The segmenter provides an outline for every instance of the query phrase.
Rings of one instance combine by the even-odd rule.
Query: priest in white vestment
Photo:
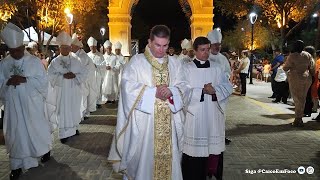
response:
[[[48,68],[48,75],[49,81],[54,89],[56,100],[56,112],[58,123],[59,133],[59,138],[62,143],[66,143],[69,137],[79,133],[78,129],[81,118],[81,84],[86,82],[87,75],[87,71],[86,67],[81,64],[81,60],[73,53],[71,53],[71,46],[72,38],[65,32],[63,32],[58,35],[57,39],[60,49],[61,54],[52,61]]]
[[[228,76],[229,79],[231,75],[231,69],[229,61],[224,55],[220,53],[221,49],[221,45],[222,37],[221,31],[219,28],[215,28],[215,29],[209,32],[207,36],[211,43],[211,53],[209,57],[209,59],[215,63],[220,64],[223,70]]]
[[[189,90],[182,67],[182,63],[175,59],[166,55],[166,51],[169,44],[170,32],[169,28],[163,25],[157,25],[151,29],[150,37],[144,53],[133,56],[126,66],[122,74],[121,89],[117,119],[117,126],[108,159],[113,162],[114,171],[124,173],[124,179],[147,180],[162,180],[167,179],[178,180],[182,180],[182,176],[180,163],[181,157],[183,132],[184,114],[182,110],[184,105],[183,100]]]
[[[104,104],[104,99],[105,99],[102,93],[102,85],[104,78],[105,71],[103,67],[101,66],[100,66],[104,61],[104,59],[103,54],[102,54],[98,51],[97,50],[97,40],[92,37],[90,37],[87,41],[87,43],[90,49],[90,52],[86,54],[92,59],[92,60],[95,66],[95,79],[97,91],[98,95],[96,104],[97,108],[101,108],[101,105]]]
[[[1,82],[0,97],[5,109],[3,126],[6,149],[9,155],[11,172],[10,179],[18,179],[23,169],[33,168],[38,166],[38,158],[42,156],[41,161],[46,163],[50,158],[50,151],[52,148],[52,141],[51,132],[49,124],[49,120],[45,118],[45,100],[47,96],[48,82],[46,72],[39,59],[26,51],[23,42],[24,35],[22,30],[12,23],[8,23],[1,33],[1,39],[5,42],[9,49],[9,55],[1,61],[0,70]]]
[[[186,44],[187,56],[183,59],[182,60],[183,63],[188,63],[192,61],[193,61],[194,57],[195,57],[194,54],[194,50],[192,46],[192,42],[191,40]]]
[[[181,61],[185,58],[188,57],[187,53],[189,52],[186,50],[186,47],[189,42],[189,40],[185,39],[183,41],[182,39],[181,46],[182,50],[180,54],[177,59]]]
[[[184,128],[184,139],[182,164],[183,180],[191,180],[200,179],[205,180],[208,172],[212,171],[217,179],[222,179],[222,166],[223,158],[222,153],[225,149],[225,109],[228,98],[233,92],[232,84],[229,81],[226,75],[219,66],[215,66],[215,64],[208,60],[210,52],[210,41],[205,37],[197,37],[193,45],[196,56],[193,61],[184,65],[188,81],[192,89],[191,97],[187,106],[186,122]],[[215,162],[210,164],[208,164],[210,154]],[[209,169],[213,166],[213,170]]]
[[[186,63],[191,62],[194,58],[194,51],[192,46],[192,42],[193,41],[189,40],[186,39],[182,41],[181,47],[183,47],[183,49],[181,53],[178,58],[178,60],[182,62],[183,64]]]
[[[122,76],[122,73],[126,63],[125,59],[121,52],[122,44],[120,42],[116,42],[114,46],[115,50],[115,54],[117,58],[116,62],[116,66],[115,68],[117,69],[116,76],[118,78],[116,78],[118,82],[118,92],[116,96],[116,100],[118,100],[119,93],[120,89],[120,85]]]
[[[214,65],[216,66],[220,66],[220,67],[225,74],[227,75],[228,79],[230,79],[231,73],[231,66],[229,61],[224,55],[220,53],[221,49],[222,36],[220,28],[215,28],[215,29],[211,31],[207,34],[207,38],[210,40],[211,44],[211,52],[209,56],[209,60],[216,64]],[[227,138],[225,140],[226,144],[230,144],[231,142],[231,140]]]
[[[116,55],[112,53],[112,44],[108,39],[103,45],[106,51],[104,55],[103,54],[104,60],[104,62],[100,65],[103,69],[105,72],[104,80],[102,86],[102,93],[105,97],[107,102],[110,103],[114,103],[116,99],[116,97],[118,93],[118,87],[117,74],[118,70],[116,65],[117,61],[117,57]]]
[[[90,112],[92,112],[96,111],[96,104],[98,96],[98,89],[96,85],[95,70],[96,69],[94,64],[91,59],[83,49],[82,50],[83,45],[81,41],[79,40],[77,36],[76,36],[72,38],[72,42],[71,46],[72,48],[72,52],[74,53],[80,58],[82,65],[86,67],[88,74],[85,83],[82,83],[82,107],[81,111],[84,118],[85,119],[87,119],[90,114]]]

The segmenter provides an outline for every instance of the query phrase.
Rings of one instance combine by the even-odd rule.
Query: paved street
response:
[[[320,124],[311,120],[311,118],[304,118],[305,123],[305,127],[301,128],[290,127],[289,123],[293,121],[293,110],[294,106],[282,104],[274,104],[267,97],[271,95],[270,83],[258,82],[254,82],[254,85],[247,85],[248,92],[246,97],[234,95],[230,98],[227,115],[226,129],[226,135],[233,141],[227,147],[224,157],[224,179],[229,180],[254,179],[320,179]],[[80,136],[76,136],[70,139],[68,143],[62,144],[56,139],[54,143],[52,160],[38,168],[30,169],[21,176],[21,180],[53,180],[58,179],[75,180],[79,179],[90,180],[121,179],[121,176],[113,172],[110,164],[106,161],[106,157],[111,144],[112,136],[116,122],[116,105],[106,105],[81,124],[80,131]],[[310,175],[306,173],[302,175],[297,173],[291,174],[269,174],[257,173],[261,170],[273,170],[280,169],[297,170],[299,166],[307,167],[312,166],[316,172]],[[8,179],[10,171],[8,159],[5,148],[2,141],[0,148],[0,179]],[[246,170],[251,170],[252,174],[246,174]]]

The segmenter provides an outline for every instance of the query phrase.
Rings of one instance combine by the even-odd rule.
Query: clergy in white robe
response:
[[[9,155],[11,170],[10,179],[17,179],[20,175],[23,169],[33,168],[38,166],[38,158],[44,155],[48,155],[47,160],[50,160],[50,151],[52,147],[52,141],[50,128],[48,119],[46,119],[44,105],[47,96],[48,82],[46,72],[39,59],[25,51],[23,44],[23,37],[24,35],[21,29],[12,23],[8,23],[1,33],[1,37],[9,48],[9,55],[1,61],[0,69],[1,83],[0,91],[1,93],[0,99],[4,104],[5,111],[3,128],[6,148]]]
[[[81,41],[76,37],[75,36],[72,40],[71,48],[72,46],[72,52],[77,56],[78,56],[81,61],[82,65],[86,67],[88,74],[85,83],[82,83],[82,92],[83,96],[82,97],[82,107],[81,111],[84,118],[85,120],[90,114],[90,112],[92,112],[96,111],[96,104],[98,96],[98,89],[96,84],[95,71],[96,69],[94,64],[91,59],[83,49],[82,50],[83,45]]]
[[[183,99],[188,93],[189,87],[186,82],[184,72],[182,69],[182,63],[166,55],[166,50],[169,44],[170,31],[165,25],[156,25],[151,31],[148,45],[146,46],[144,54],[140,54],[133,56],[124,69],[122,77],[120,98],[119,102],[117,120],[117,126],[108,159],[113,162],[114,171],[124,173],[124,179],[147,180],[161,180],[165,179],[182,180],[181,168],[180,164],[183,133],[184,114],[182,110],[183,106]]]
[[[219,28],[215,28],[215,29],[209,32],[207,36],[211,43],[211,53],[209,57],[209,60],[220,65],[224,73],[225,72],[228,76],[229,79],[231,75],[231,69],[229,61],[224,55],[220,53],[221,49],[221,45],[222,37],[221,31]]]
[[[184,59],[188,57],[187,52],[188,54],[187,48],[186,50],[187,46],[188,42],[189,44],[189,40],[185,39],[181,42],[181,46],[182,50],[180,54],[177,59],[181,61],[182,62],[184,62]]]
[[[116,42],[114,46],[115,48],[115,54],[117,58],[116,62],[116,66],[115,67],[117,70],[116,75],[118,83],[118,92],[116,96],[116,100],[118,100],[119,93],[120,89],[120,85],[122,76],[122,73],[126,63],[125,59],[121,52],[122,44],[120,42]]]
[[[102,85],[104,78],[105,71],[103,67],[101,66],[100,66],[103,62],[104,61],[103,54],[102,54],[98,51],[97,50],[97,40],[92,37],[90,37],[87,41],[87,43],[90,49],[90,52],[86,54],[92,59],[92,60],[95,66],[95,79],[97,91],[98,94],[97,101],[96,103],[98,108],[101,108],[101,104],[104,104],[104,99],[105,99],[102,93]]]
[[[56,113],[58,122],[59,132],[59,138],[63,144],[64,143],[67,142],[67,139],[72,136],[79,132],[78,130],[81,119],[81,84],[86,83],[87,73],[86,67],[81,64],[81,60],[71,52],[71,44],[72,38],[65,32],[63,32],[58,35],[57,40],[59,44],[61,54],[52,61],[48,68],[48,75],[49,81],[54,89],[56,100]]]
[[[218,156],[225,150],[225,109],[228,98],[233,92],[232,86],[227,77],[220,67],[216,67],[215,64],[208,60],[210,52],[210,42],[205,36],[196,38],[193,46],[195,50],[196,58],[191,62],[184,65],[188,81],[192,89],[189,103],[187,106],[186,120],[184,128],[184,139],[182,164],[183,180],[206,179],[208,170],[212,165],[208,167],[209,155],[213,155],[213,158],[219,161],[221,163],[215,163],[218,165],[213,172],[217,179],[222,179],[222,160],[222,156]]]
[[[116,99],[116,97],[118,93],[118,85],[117,76],[118,70],[116,65],[117,61],[117,57],[116,55],[112,53],[112,43],[108,40],[104,43],[104,47],[106,51],[106,52],[103,57],[104,57],[104,61],[100,66],[105,72],[104,80],[102,84],[102,93],[105,97],[107,102],[111,102],[114,103]]]
[[[229,61],[224,55],[220,53],[221,49],[222,36],[220,28],[215,28],[215,29],[211,31],[207,34],[207,38],[210,40],[211,46],[211,52],[208,59],[214,63],[214,66],[220,66],[220,67],[227,76],[229,80],[231,76],[231,66]],[[228,144],[232,141],[227,138],[225,139],[226,143],[227,144]]]
[[[187,40],[189,41],[184,45],[186,49],[186,56],[183,56],[180,60],[184,65],[184,63],[188,63],[192,61],[193,61],[194,57],[194,51],[192,46],[192,42],[191,40]]]

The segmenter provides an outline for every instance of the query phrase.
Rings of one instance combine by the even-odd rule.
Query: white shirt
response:
[[[247,63],[244,69],[241,70],[241,73],[246,73],[247,74],[249,69],[250,63],[250,61],[248,57],[241,59],[242,63]]]
[[[275,81],[277,82],[281,82],[286,81],[287,77],[286,73],[283,69],[283,66],[279,66],[281,67],[278,67],[277,72],[275,77]]]

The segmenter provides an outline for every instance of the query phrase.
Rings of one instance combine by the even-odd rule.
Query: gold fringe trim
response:
[[[116,150],[117,152],[120,157],[121,159],[122,157],[118,149],[118,141],[121,136],[125,131],[128,126],[129,123],[131,119],[132,114],[138,103],[141,99],[146,88],[146,85],[144,85],[135,101],[132,108],[131,109],[129,113],[127,122],[126,124],[120,132],[118,136],[114,138],[116,139],[115,140]]]

